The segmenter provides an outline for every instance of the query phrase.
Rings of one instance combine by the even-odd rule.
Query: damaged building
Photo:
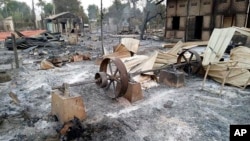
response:
[[[0,141],[152,141],[218,141],[230,139],[233,127],[240,127],[245,128],[250,122],[250,46],[245,44],[232,44],[235,35],[242,35],[250,40],[250,28],[241,27],[249,25],[247,11],[249,6],[247,1],[231,0],[224,1],[194,0],[166,0],[168,17],[166,21],[166,37],[170,40],[175,39],[180,41],[176,43],[169,42],[162,38],[162,30],[147,29],[151,32],[145,32],[145,40],[141,39],[134,31],[137,25],[136,19],[131,16],[133,11],[128,6],[123,9],[123,14],[119,14],[120,20],[107,18],[99,24],[99,20],[90,19],[88,24],[83,24],[84,19],[80,20],[78,16],[68,12],[59,13],[43,19],[42,24],[46,25],[44,30],[31,30],[7,32],[1,32],[0,39]],[[200,41],[184,42],[179,39],[194,40]],[[163,2],[163,0],[158,0],[150,3],[153,4]],[[67,5],[74,7],[72,0]],[[240,141],[244,138],[239,135]],[[79,33],[83,28],[85,32]],[[118,30],[122,35],[116,34]]]
[[[48,31],[55,32],[67,33],[68,32],[72,30],[70,29],[76,28],[74,29],[80,30],[82,24],[81,21],[78,16],[75,15],[69,12],[64,12],[45,18],[44,22],[45,24],[45,26]]]
[[[167,6],[166,11],[167,9],[166,30],[166,39],[184,39],[185,41],[196,40],[208,40],[214,28],[221,28],[234,26],[243,27],[250,27],[249,18],[249,1],[245,0],[167,0]]]

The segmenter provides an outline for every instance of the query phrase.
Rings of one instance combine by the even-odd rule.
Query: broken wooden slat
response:
[[[154,66],[153,68],[161,67],[168,64],[172,64],[177,62],[177,56],[178,58],[177,53],[179,52],[183,49],[180,48],[183,46],[183,42],[181,41],[179,41],[179,43],[178,41],[176,45],[175,43],[175,46],[166,52],[159,52],[157,58],[155,60],[155,64],[152,66]]]
[[[112,57],[121,58],[131,57],[131,54],[129,50],[122,44],[118,44],[118,45],[114,47],[114,53],[108,54],[103,56],[103,58],[108,58]]]
[[[44,60],[41,61],[40,68],[43,70],[51,69],[54,68],[54,65],[50,62],[44,59]]]
[[[15,104],[19,105],[20,103],[20,101],[15,93],[11,92],[9,94],[10,98],[14,101]]]
[[[248,79],[250,78],[250,72],[246,69],[245,69],[235,66],[236,65],[234,64],[238,62],[220,62],[219,63],[208,65],[210,66],[209,68],[208,75],[214,79],[214,80],[218,82],[223,83],[223,80],[226,78],[225,84],[229,84],[235,86],[245,86],[247,82],[249,83]],[[227,75],[229,71],[231,72],[229,73],[231,74]],[[205,69],[207,69],[206,67]],[[247,85],[249,85],[248,83]]]
[[[198,46],[204,46],[208,44],[208,41],[197,41],[193,42],[183,42],[182,45],[183,50],[184,49],[188,49]],[[171,48],[175,46],[177,44],[173,43],[169,43],[161,45],[165,48]]]
[[[134,53],[137,53],[139,46],[140,40],[135,39],[131,38],[122,38],[121,41],[122,44],[125,45],[126,48],[130,51]]]
[[[235,48],[230,51],[230,60],[237,61],[238,63],[237,67],[238,66],[242,68],[250,69],[250,58],[249,53],[250,55],[250,51],[249,47],[240,46],[236,48]]]
[[[153,67],[154,68],[159,68],[165,65],[167,64],[165,64],[155,63]]]
[[[123,58],[121,59],[125,66],[127,70],[127,72],[130,72],[130,70],[147,59],[148,59],[148,56],[142,55],[137,55],[127,58]]]
[[[168,44],[163,44],[162,47],[165,48],[170,48],[175,47],[173,46],[177,43],[166,43]]]
[[[182,46],[183,48],[183,43],[184,42],[180,41],[178,42],[177,42],[175,46],[169,50],[168,49],[167,53],[172,54],[176,54],[181,51]]]
[[[207,47],[205,51],[204,56],[202,63],[203,66],[207,66],[210,63],[219,62],[219,61],[224,53],[232,38],[236,30],[235,28],[224,28],[222,29],[214,29],[214,30],[209,40]]]
[[[154,52],[153,55],[152,55],[146,60],[142,62],[142,63],[130,70],[131,74],[132,73],[148,70],[152,70],[156,59],[158,54],[158,52]],[[144,73],[144,74],[153,75],[153,72],[146,72],[148,73]]]

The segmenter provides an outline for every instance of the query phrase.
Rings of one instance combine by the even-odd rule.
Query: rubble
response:
[[[18,99],[17,95],[12,92],[10,92],[9,95],[11,97],[15,104],[19,105],[20,104],[20,100]]]
[[[73,117],[75,118],[71,120],[66,122],[67,123],[64,123],[61,129],[58,129],[58,131],[60,135],[60,140],[64,141],[68,141],[81,138],[84,131],[84,130],[80,121],[77,117]]]
[[[141,41],[136,39],[130,38],[122,38],[121,40],[121,44],[123,44],[127,49],[133,53],[137,53],[139,46],[140,42]]]
[[[235,33],[236,32],[240,33],[244,35],[249,36],[249,30],[245,28],[233,27],[228,27],[230,28],[214,29],[214,30],[209,40],[208,45],[204,53],[202,64],[206,71],[206,74],[205,74],[203,83],[202,88],[204,88],[205,83],[207,76],[207,75],[212,77],[215,80],[221,83],[221,87],[220,92],[221,94],[225,84],[229,84],[238,87],[246,88],[247,85],[250,85],[250,73],[246,67],[248,63],[247,58],[244,58],[245,61],[242,62],[242,61],[241,57],[237,58],[233,57],[233,53],[233,51],[231,56],[234,58],[232,58],[228,59],[230,60],[221,61],[222,58]],[[242,52],[245,48],[239,47],[241,48],[235,48],[234,50],[239,51],[237,52]],[[242,57],[245,54],[241,54]],[[242,65],[243,62],[244,65]],[[241,51],[238,50],[243,50]]]
[[[11,78],[9,74],[5,72],[0,72],[0,83],[4,83],[12,80],[11,79]]]
[[[78,35],[74,33],[72,33],[67,36],[69,36],[68,39],[68,44],[71,45],[76,45],[78,42]]]
[[[122,58],[131,57],[131,53],[130,52],[125,45],[124,45],[120,43],[120,44],[117,45],[113,47],[114,49],[113,53],[107,54],[104,55],[103,58],[107,58],[112,57]]]
[[[188,79],[183,71],[182,76],[185,80],[185,86],[177,88],[159,83],[158,80],[163,78],[155,75],[162,67],[170,65],[172,67],[177,61],[179,53],[183,48],[180,41],[173,49],[162,49],[161,42],[140,41],[138,49],[133,48],[128,50],[125,45],[120,43],[118,38],[111,42],[106,39],[104,45],[106,49],[116,52],[119,48],[125,52],[130,53],[128,57],[120,57],[126,69],[130,75],[125,76],[130,79],[126,94],[120,99],[107,97],[107,90],[100,88],[102,81],[98,85],[92,84],[79,85],[68,89],[65,95],[60,92],[61,101],[66,101],[73,97],[71,94],[77,93],[77,102],[73,100],[62,104],[58,104],[60,100],[56,99],[51,92],[53,88],[67,82],[71,84],[83,81],[92,81],[97,72],[101,78],[104,70],[100,70],[100,66],[93,64],[101,51],[100,42],[88,40],[84,44],[77,46],[73,45],[63,48],[49,48],[52,50],[42,50],[42,48],[37,48],[37,55],[21,51],[24,61],[34,63],[26,63],[19,69],[19,73],[14,76],[10,83],[0,84],[0,97],[2,104],[0,111],[0,140],[72,140],[76,139],[83,140],[129,140],[140,141],[149,140],[153,141],[164,140],[219,140],[229,138],[229,124],[241,124],[249,122],[249,92],[225,85],[225,93],[218,95],[208,91],[200,91],[200,85],[203,79],[198,76],[189,75]],[[206,83],[207,87],[216,90],[220,88],[220,85],[209,79]],[[248,51],[242,51],[236,48],[231,51],[232,58],[241,60],[241,58],[236,56]],[[45,62],[44,66],[57,67],[56,69],[46,70],[37,69],[38,63]],[[110,73],[111,69],[116,67],[113,63],[110,69],[104,71],[110,75],[106,79],[111,80],[115,73]],[[193,55],[189,52],[185,52],[185,57],[191,60]],[[96,50],[91,50],[87,48],[88,43],[96,47]],[[75,115],[85,112],[87,116],[83,118]],[[77,62],[85,58],[90,61]],[[53,115],[57,115],[59,122],[55,120]],[[10,104],[13,101],[22,105]],[[118,90],[120,81],[116,81]],[[186,58],[181,58],[181,65]],[[83,104],[84,99],[84,107],[76,104]],[[151,52],[154,50],[162,50],[157,52]],[[71,118],[62,118],[67,115]],[[118,45],[113,51],[112,47]],[[43,51],[48,52],[39,55]],[[110,67],[108,62],[106,68]],[[146,53],[141,56],[140,53]],[[58,134],[61,138],[57,138]],[[124,74],[119,72],[119,75]],[[147,72],[148,69],[152,71]],[[55,109],[55,102],[57,106]],[[64,114],[59,115],[60,112]]]
[[[57,42],[61,44],[65,40],[60,40],[61,35],[57,35],[57,34],[54,35],[46,31],[34,32],[33,35],[26,36],[18,31],[16,31],[12,34],[15,34],[16,41],[16,45],[18,49],[25,49],[36,46],[40,47],[51,46],[53,47],[56,44],[53,44],[53,42]],[[9,49],[9,50],[13,50],[12,39],[13,41],[12,37],[8,36],[5,40],[5,47]]]
[[[194,42],[188,42],[182,43],[181,47],[184,49],[188,49],[193,48],[199,46],[206,46],[208,43],[208,41],[196,41]],[[175,43],[168,43],[166,44],[162,44],[162,47],[165,48],[172,48],[177,44]]]
[[[41,61],[40,68],[44,70],[50,69],[54,68],[54,65],[50,62],[44,59],[44,60]]]
[[[177,56],[178,58],[177,52],[178,54],[181,50],[182,45],[183,47],[183,42],[180,41],[176,43],[171,49],[164,52],[162,51],[158,52],[158,54],[156,60],[154,64],[154,68],[159,68],[163,66],[173,64],[177,62]]]
[[[74,55],[73,54],[70,60],[72,62],[77,62],[85,60],[91,60],[91,56],[90,53],[86,53],[78,52]]]
[[[240,46],[238,47],[237,47],[231,50],[230,53],[230,60],[238,62],[237,66],[240,66],[238,67],[249,69],[250,67],[250,57],[249,59],[250,48],[245,46]]]

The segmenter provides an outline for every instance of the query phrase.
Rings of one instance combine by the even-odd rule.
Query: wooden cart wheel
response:
[[[122,61],[118,58],[105,58],[101,63],[99,72],[105,72],[107,75],[107,84],[104,88],[109,97],[114,98],[120,97],[124,95],[126,93],[128,86],[128,74],[126,70],[126,68]]]
[[[201,58],[197,52],[192,50],[183,50],[185,51],[181,52],[177,59],[177,66],[180,66],[176,68],[181,69],[189,75],[191,74],[195,74],[198,73],[202,65],[201,62]],[[190,55],[190,57],[188,58],[184,55],[189,53]],[[178,65],[179,64],[181,65]]]

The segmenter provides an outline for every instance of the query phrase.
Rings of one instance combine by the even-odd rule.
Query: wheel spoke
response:
[[[190,75],[192,70],[191,65],[188,65],[188,74]]]
[[[116,81],[120,81],[120,77],[115,77],[114,80]]]
[[[189,61],[190,63],[192,59],[194,54],[192,52],[191,55],[189,59]]]
[[[178,65],[180,66],[179,69],[184,69],[182,70],[188,74],[194,74],[198,72],[201,66],[201,59],[199,55],[199,54],[192,50],[186,50],[181,53],[180,54],[177,59],[177,67]],[[187,58],[184,54],[188,53],[187,52],[189,53],[189,57]]]
[[[183,57],[185,61],[185,62],[189,62],[188,61],[185,55],[183,53]]]
[[[117,67],[114,73],[114,75],[115,77],[118,71]]]
[[[115,95],[116,90],[115,81],[113,81],[113,92]]]
[[[109,65],[108,63],[111,75],[113,74],[111,63],[111,61],[109,61]]]
[[[107,77],[107,81],[108,81],[106,86],[105,89],[109,97],[115,98],[124,95],[127,89],[128,85],[128,75],[126,69],[126,68],[123,63],[119,58],[107,58],[103,60],[100,66],[100,71],[102,72],[106,72]],[[112,83],[114,84],[111,84]]]
[[[107,86],[106,89],[109,89],[110,85],[111,85],[112,81],[110,81]]]

